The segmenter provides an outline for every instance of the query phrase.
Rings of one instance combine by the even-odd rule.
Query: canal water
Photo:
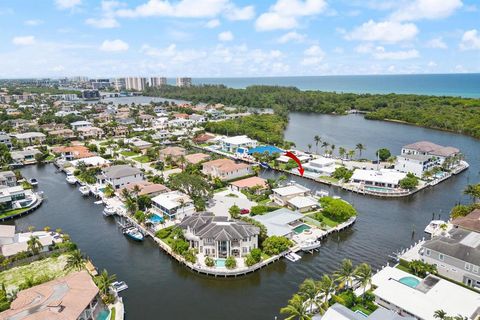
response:
[[[55,173],[55,168],[51,165],[25,167],[22,171],[27,178],[36,177],[39,181],[39,187],[48,198],[39,210],[14,222],[22,230],[31,225],[41,228],[47,225],[53,228],[62,228],[94,262],[101,269],[105,268],[129,285],[129,289],[122,292],[128,319],[272,319],[279,314],[280,309],[306,277],[320,278],[324,272],[333,272],[344,258],[351,258],[355,263],[368,262],[376,269],[385,263],[389,254],[409,245],[424,236],[423,229],[433,216],[447,218],[449,209],[458,202],[468,200],[461,194],[466,184],[479,182],[480,158],[480,142],[470,137],[416,127],[392,123],[364,120],[361,115],[333,116],[292,113],[285,135],[287,140],[295,141],[298,147],[305,148],[309,142],[315,147],[313,136],[319,134],[325,141],[352,149],[356,143],[363,143],[367,148],[364,154],[372,157],[378,147],[387,147],[394,153],[399,152],[402,145],[421,140],[429,140],[436,143],[455,146],[462,150],[471,166],[469,170],[433,188],[422,191],[406,199],[379,199],[366,197],[292,177],[312,189],[326,189],[352,203],[359,211],[358,221],[351,229],[331,236],[323,243],[319,253],[304,256],[299,262],[293,263],[283,260],[249,276],[236,279],[215,279],[195,274],[178,264],[158,249],[151,240],[140,243],[131,242],[123,236],[111,218],[103,218],[102,207],[94,204],[91,198],[82,198],[77,189],[67,184],[64,175]],[[273,176],[273,172],[262,172],[262,176]]]

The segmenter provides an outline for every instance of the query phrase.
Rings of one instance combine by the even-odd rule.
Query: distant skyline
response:
[[[470,0],[275,0],[262,1],[242,0],[103,0],[3,0],[0,5],[0,78],[56,77],[71,76],[106,77],[130,76],[245,77],[440,73],[480,73],[480,1]]]

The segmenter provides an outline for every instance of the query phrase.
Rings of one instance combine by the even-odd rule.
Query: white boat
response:
[[[313,238],[312,238],[304,240],[302,243],[299,244],[301,250],[306,251],[308,252],[319,248],[321,245],[320,241]]]
[[[67,175],[66,179],[67,183],[71,184],[73,185],[77,183],[77,180],[73,174],[68,174],[70,175]]]
[[[144,235],[135,227],[130,227],[125,229],[124,228],[123,232],[126,236],[136,241],[143,241],[144,239]]]
[[[106,216],[110,216],[116,214],[116,209],[114,207],[110,206],[106,206],[103,211],[103,215]]]
[[[88,196],[90,193],[90,188],[87,186],[81,186],[79,189],[80,193],[84,196]]]
[[[123,281],[116,281],[111,283],[111,288],[114,292],[118,293],[124,290],[128,289],[128,285]]]
[[[315,193],[316,196],[322,198],[322,197],[326,197],[329,196],[329,192],[325,190],[317,190]]]
[[[38,180],[34,178],[32,178],[28,180],[29,184],[32,186],[37,186],[38,184]]]
[[[295,253],[291,252],[287,254],[286,253],[285,258],[292,262],[295,262],[301,259],[301,256]]]
[[[442,220],[432,220],[426,227],[424,230],[424,232],[428,234],[432,234],[438,230],[442,225],[446,224],[446,222]]]

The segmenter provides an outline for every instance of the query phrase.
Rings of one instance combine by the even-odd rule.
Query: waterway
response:
[[[350,258],[356,263],[367,261],[376,269],[385,263],[389,254],[409,245],[424,235],[423,230],[434,214],[446,218],[449,210],[456,202],[468,200],[461,193],[467,183],[479,182],[480,160],[480,142],[472,138],[455,134],[400,124],[366,120],[360,115],[334,116],[292,113],[285,135],[287,140],[295,141],[298,147],[305,147],[310,142],[315,147],[313,136],[317,134],[327,141],[337,145],[352,148],[358,143],[363,143],[367,148],[364,155],[372,156],[377,148],[386,147],[395,152],[399,152],[401,146],[419,140],[429,140],[436,143],[455,146],[462,150],[471,166],[469,170],[443,183],[404,199],[380,199],[367,197],[328,187],[298,178],[292,178],[313,189],[326,189],[350,202],[358,209],[359,215],[356,223],[350,230],[328,237],[317,254],[304,256],[299,262],[293,263],[283,260],[249,276],[236,279],[216,279],[197,275],[178,264],[158,249],[151,240],[140,243],[131,242],[123,236],[111,218],[103,218],[101,206],[93,204],[93,198],[83,198],[77,190],[66,183],[64,174],[56,174],[53,165],[25,167],[22,171],[27,178],[36,177],[39,181],[39,187],[48,198],[39,210],[15,222],[21,230],[31,225],[42,228],[46,225],[64,230],[94,262],[101,269],[105,268],[129,284],[129,289],[123,293],[128,319],[239,319],[274,319],[280,309],[306,277],[320,278],[324,272],[333,272],[344,258]],[[263,171],[262,176],[273,176],[273,172]]]

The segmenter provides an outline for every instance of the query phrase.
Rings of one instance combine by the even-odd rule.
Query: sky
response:
[[[152,76],[231,77],[390,74],[449,73],[480,72],[480,0],[217,0],[0,0],[0,78],[85,76],[93,77]]]

